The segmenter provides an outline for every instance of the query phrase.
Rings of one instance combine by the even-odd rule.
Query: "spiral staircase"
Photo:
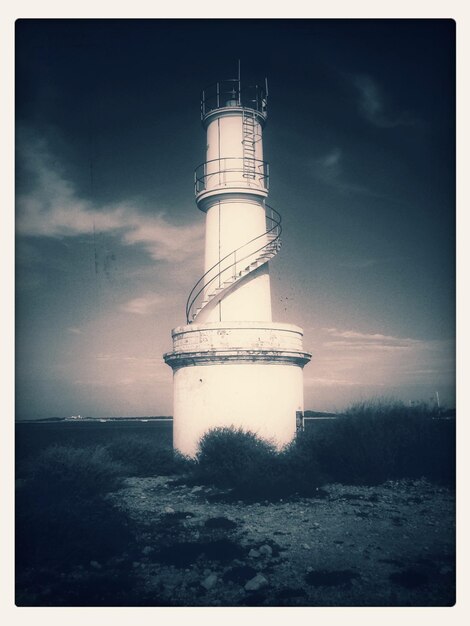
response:
[[[192,289],[187,299],[186,310],[187,323],[190,324],[195,321],[203,309],[216,298],[220,302],[234,286],[242,281],[259,267],[265,264],[277,254],[281,246],[281,215],[274,209],[266,204],[266,231],[242,245],[225,256],[207,271],[197,282]]]

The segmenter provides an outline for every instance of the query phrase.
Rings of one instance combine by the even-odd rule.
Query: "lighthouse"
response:
[[[173,368],[173,448],[194,457],[200,437],[211,428],[233,426],[254,432],[261,437],[272,440],[279,448],[293,439],[303,412],[303,368],[312,356],[302,348],[303,330],[295,325],[272,322],[269,264],[281,249],[281,213],[268,204],[269,168],[263,154],[263,134],[267,119],[268,81],[261,85],[244,85],[239,78],[218,81],[201,92],[201,121],[207,137],[205,161],[195,170],[195,192],[197,208],[205,214],[205,244],[204,271],[189,294],[186,305],[186,323],[172,330],[173,350],[164,355],[165,362]]]

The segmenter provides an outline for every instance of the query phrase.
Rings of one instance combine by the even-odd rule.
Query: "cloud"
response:
[[[82,334],[82,330],[80,328],[76,327],[70,327],[67,329],[69,333],[77,335]]]
[[[318,179],[322,180],[323,182],[330,183],[338,181],[341,171],[341,166],[342,152],[339,148],[335,147],[325,154],[314,160],[314,173]]]
[[[163,307],[168,305],[168,299],[158,294],[148,293],[144,295],[130,300],[120,308],[125,312],[140,315],[147,315],[152,314]]]
[[[63,238],[98,232],[111,233],[120,237],[124,245],[142,245],[153,260],[176,262],[192,258],[202,252],[204,228],[202,223],[177,226],[168,222],[162,209],[151,216],[145,214],[134,204],[126,201],[98,206],[79,197],[74,186],[59,169],[43,140],[20,142],[18,153],[20,161],[34,182],[32,188],[27,192],[17,196],[17,233],[25,235]]]
[[[334,347],[338,347],[355,350],[408,350],[423,345],[421,341],[409,338],[401,338],[377,333],[369,334],[349,330],[341,331],[335,328],[325,328],[324,330],[333,340],[325,343],[324,346]]]
[[[379,195],[362,185],[345,180],[343,172],[343,153],[340,148],[334,147],[325,154],[313,160],[312,168],[314,177],[322,183],[333,187],[340,192],[350,192],[364,194],[370,196],[377,196]]]
[[[317,387],[341,387],[360,386],[362,383],[356,381],[356,382],[350,380],[324,377],[304,377],[304,382],[305,386],[310,387],[310,386]]]
[[[434,388],[452,384],[455,366],[453,353],[454,343],[449,340],[424,340],[407,337],[394,336],[382,333],[370,333],[353,330],[328,327],[321,330],[317,337],[317,344],[309,371],[309,387],[325,387],[329,386],[365,388],[406,388],[418,384]]]
[[[358,106],[361,113],[369,122],[376,126],[384,128],[391,128],[401,126],[409,126],[414,125],[416,121],[409,112],[403,111],[397,115],[393,115],[386,111],[386,106],[384,98],[378,85],[369,75],[353,75],[351,78],[358,97]]]

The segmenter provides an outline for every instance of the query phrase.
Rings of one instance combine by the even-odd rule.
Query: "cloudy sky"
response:
[[[283,214],[284,231],[282,252],[271,263],[273,320],[298,324],[304,329],[304,345],[314,356],[304,371],[306,410],[338,410],[358,399],[380,396],[427,401],[437,390],[446,405],[454,406],[454,260],[455,216],[454,23],[449,20],[252,21],[84,20],[21,20],[16,23],[17,206],[16,231],[17,415],[19,419],[63,415],[171,415],[172,374],[161,355],[171,348],[171,328],[184,323],[185,298],[203,270],[204,216],[195,208],[192,171],[204,159],[205,137],[199,120],[199,91],[214,80],[235,76],[239,57],[246,80],[269,77],[270,100],[264,145],[271,172],[269,203]]]

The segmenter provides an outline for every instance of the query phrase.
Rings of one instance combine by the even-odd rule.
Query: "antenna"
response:
[[[238,61],[238,104],[241,105],[241,62],[239,58]]]
[[[268,81],[266,76],[265,78],[265,88],[266,98],[267,98],[269,94],[268,91]]]

